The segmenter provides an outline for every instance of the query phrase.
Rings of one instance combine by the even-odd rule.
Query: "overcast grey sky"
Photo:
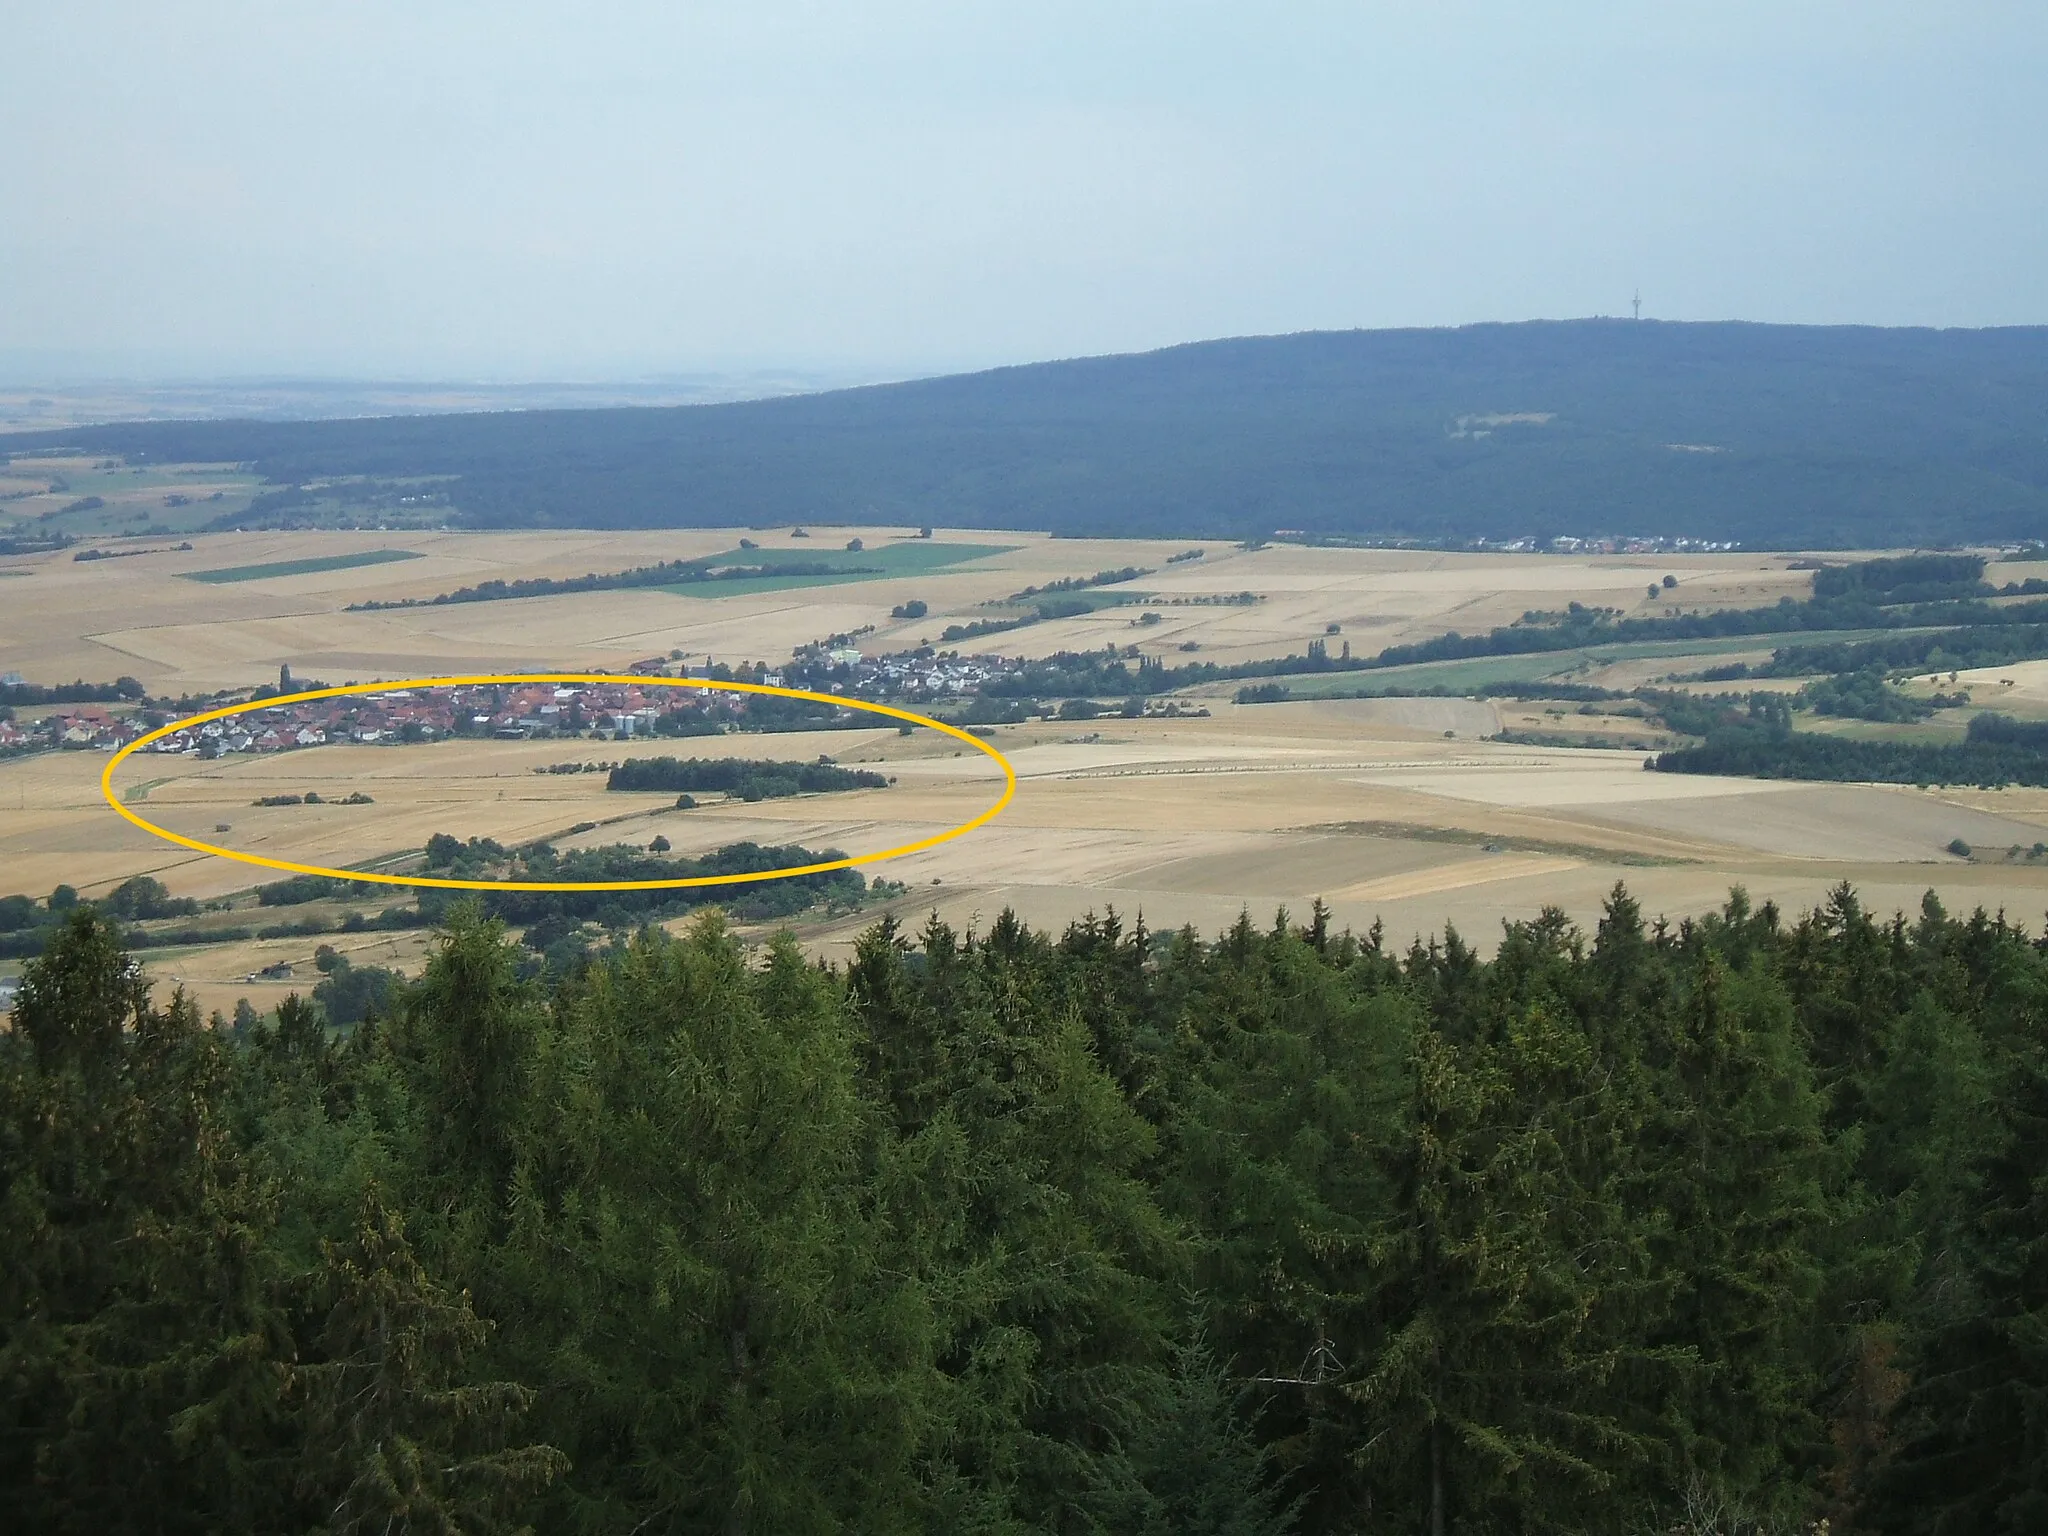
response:
[[[1969,325],[2048,322],[2048,3],[1994,0],[1539,0],[1385,4],[876,0],[623,3],[0,0],[0,374],[204,375],[279,371],[407,377],[580,377],[786,366],[902,372],[1120,350],[1240,333],[1626,312],[1634,288],[1659,317]]]

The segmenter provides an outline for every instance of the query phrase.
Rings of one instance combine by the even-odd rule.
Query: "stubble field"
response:
[[[1794,784],[1645,774],[1641,751],[1511,746],[1484,737],[1546,724],[1542,708],[1458,699],[1312,699],[1238,706],[1228,686],[1193,690],[1209,717],[1014,725],[990,734],[1020,776],[1017,800],[995,825],[934,850],[867,868],[911,888],[890,903],[911,924],[935,909],[958,926],[985,924],[1006,906],[1046,926],[1108,907],[1157,927],[1219,925],[1325,901],[1341,925],[1382,925],[1397,943],[1452,925],[1486,946],[1501,922],[1555,905],[1588,922],[1617,879],[1672,919],[1720,904],[1732,884],[1798,912],[1847,879],[1877,908],[1914,910],[1929,887],[1952,907],[1990,906],[2029,919],[2048,906],[2048,870],[2022,859],[1961,861],[1943,851],[1957,837],[1980,849],[2025,848],[2048,836],[2048,793]],[[611,670],[650,656],[780,663],[798,645],[846,632],[869,654],[937,641],[943,626],[1011,612],[1002,601],[1025,588],[1134,564],[1144,601],[963,642],[956,648],[1016,655],[1134,646],[1165,661],[1242,661],[1349,642],[1357,654],[1580,603],[1638,613],[1768,603],[1805,593],[1811,576],[1779,555],[1543,557],[1077,540],[937,531],[935,542],[1005,549],[921,574],[731,595],[638,590],[352,613],[349,603],[426,597],[484,580],[576,575],[731,550],[743,536],[781,559],[895,543],[887,533],[812,527],[808,539],[754,529],[637,533],[231,533],[192,537],[193,549],[79,563],[67,553],[1,559],[0,667],[39,682],[132,675],[156,695],[250,686],[292,672],[337,683],[468,671]],[[704,744],[572,741],[333,747],[260,757],[129,759],[118,780],[123,796],[169,827],[255,854],[342,865],[419,847],[432,832],[575,844],[668,838],[680,855],[744,839],[861,851],[913,841],[977,813],[1000,786],[994,765],[942,738],[885,729],[729,739],[721,754],[885,765],[891,789],[674,811],[673,796],[606,794],[602,774],[538,775],[549,762],[705,751]],[[215,898],[273,877],[265,871],[177,849],[126,825],[99,801],[100,752],[0,760],[0,894],[72,884],[89,897],[146,872],[180,895]],[[215,1007],[304,987],[312,938],[163,951],[149,963]],[[1625,686],[1722,657],[1726,645],[1694,654],[1535,661]],[[418,557],[218,584],[191,574],[386,550]],[[376,963],[415,964],[422,936],[365,934],[333,941]],[[799,925],[814,949],[837,957],[877,912]],[[257,808],[260,797],[308,791],[369,793],[373,805]],[[292,981],[244,979],[280,961],[299,967]],[[924,618],[892,620],[891,608],[924,601]],[[2044,686],[2008,667],[2014,696]]]

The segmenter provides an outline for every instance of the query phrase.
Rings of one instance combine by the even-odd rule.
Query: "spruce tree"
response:
[[[281,1282],[263,1247],[272,1205],[248,1174],[227,1129],[234,1063],[182,994],[157,1011],[112,926],[81,906],[44,954],[26,968],[11,1031],[0,1040],[0,1384],[0,1494],[32,1528],[54,1531],[172,1531],[269,1524],[280,1515],[278,1466],[286,1443],[281,1400],[292,1354]]]
[[[1337,1516],[1364,1497],[1353,1447],[1370,1434],[1337,1385],[1368,1351],[1377,1325],[1382,1256],[1371,1243],[1375,1221],[1394,1196],[1382,1152],[1401,1137],[1411,1084],[1407,1064],[1417,1013],[1373,960],[1336,970],[1330,951],[1294,934],[1258,935],[1242,922],[1211,950],[1178,941],[1157,983],[1176,1011],[1164,1022],[1173,1029],[1162,1197],[1197,1236],[1197,1281],[1209,1304],[1207,1326],[1237,1380],[1266,1382],[1265,1432],[1290,1485],[1308,1492],[1307,1521]]]
[[[657,1525],[774,1532],[836,1529],[866,1509],[918,1509],[920,1464],[936,1434],[929,1422],[930,1308],[915,1279],[883,1269],[866,1200],[868,1112],[857,1090],[850,1024],[835,984],[781,939],[759,971],[714,914],[677,941],[651,932],[567,986],[535,1046],[537,1108],[522,1130],[504,1208],[505,1236],[476,1257],[499,1330],[491,1358],[508,1376],[549,1383],[535,1423],[576,1465],[551,1497],[556,1518],[594,1529]]]
[[[1258,1444],[1241,1406],[1243,1392],[1197,1334],[1175,1346],[1171,1370],[1157,1399],[1148,1402],[1115,1463],[1120,1476],[1105,1498],[1102,1513],[1105,1528],[1138,1536],[1284,1536],[1295,1529],[1295,1508],[1282,1505],[1271,1468],[1272,1453]]]
[[[1659,1100],[1646,1154],[1668,1219],[1656,1252],[1673,1285],[1669,1318],[1654,1337],[1690,1359],[1686,1383],[1670,1400],[1668,1438],[1677,1458],[1667,1473],[1669,1487],[1700,1481],[1718,1497],[1787,1518],[1803,1512],[1811,1496],[1804,1479],[1823,1446],[1815,1410],[1831,1350],[1812,1324],[1822,1277],[1818,1249],[1832,1216],[1825,1187],[1833,1161],[1823,1129],[1824,1106],[1800,1043],[1790,1002],[1772,976],[1758,968],[1734,972],[1704,940],[1692,943],[1675,998],[1652,1045]]]
[[[1990,1110],[1996,1126],[1994,1147],[1977,1160],[1968,1216],[1958,1239],[1958,1271],[1947,1286],[1921,1300],[1921,1322],[1905,1359],[1912,1381],[1899,1408],[1898,1445],[1870,1500],[1873,1522],[1886,1531],[1944,1536],[1965,1532],[2031,1533],[2048,1526],[2048,1035],[2038,1034],[2032,1048],[2016,1054]]]
[[[539,1492],[565,1470],[565,1458],[550,1446],[506,1444],[533,1402],[533,1391],[515,1382],[475,1380],[473,1362],[490,1329],[471,1309],[466,1294],[449,1295],[426,1274],[405,1238],[403,1223],[372,1186],[363,1196],[354,1231],[346,1242],[326,1244],[325,1318],[313,1342],[318,1356],[294,1372],[294,1392],[302,1404],[303,1446],[296,1489],[332,1536],[393,1532],[508,1532],[524,1529]]]
[[[452,909],[447,930],[390,1028],[391,1049],[405,1067],[422,1143],[422,1169],[443,1199],[477,1212],[488,1212],[508,1194],[524,1116],[531,1112],[534,1059],[542,1029],[542,998],[519,977],[517,954],[505,941],[503,924],[486,919],[476,902],[463,902]]]
[[[1379,1223],[1374,1247],[1382,1257],[1382,1329],[1363,1368],[1344,1389],[1371,1417],[1370,1455],[1390,1511],[1433,1533],[1459,1528],[1579,1531],[1631,1529],[1640,1515],[1629,1495],[1645,1449],[1621,1401],[1603,1390],[1643,1342],[1626,1331],[1630,1248],[1624,1215],[1590,1179],[1587,1141],[1604,1151],[1627,1140],[1634,1104],[1602,1100],[1605,1065],[1562,1000],[1512,985],[1496,1000],[1479,987],[1462,995],[1469,1008],[1450,1032],[1420,1031],[1414,1046],[1415,1118],[1393,1161],[1403,1175],[1399,1195]],[[1562,927],[1548,920],[1508,936],[1520,963],[1544,972],[1561,961]]]

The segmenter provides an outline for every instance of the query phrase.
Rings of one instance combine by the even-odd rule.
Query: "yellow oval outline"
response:
[[[101,774],[102,795],[116,812],[148,833],[193,850],[256,866],[350,881],[401,886],[504,891],[614,891],[717,886],[822,873],[906,855],[948,842],[990,822],[1008,806],[1016,791],[1016,775],[1010,762],[990,744],[955,726],[913,712],[858,699],[760,684],[616,674],[541,673],[484,675],[386,681],[326,688],[251,701],[191,716],[156,729],[119,749]],[[133,812],[116,798],[111,777],[129,755],[178,731],[245,712],[331,697],[380,693],[416,688],[486,685],[507,683],[605,683],[730,691],[804,699],[868,711],[934,729],[971,745],[995,761],[1005,775],[1005,789],[995,803],[981,814],[938,835],[877,852],[765,872],[655,880],[587,882],[481,881],[350,871],[242,853],[172,832]]]

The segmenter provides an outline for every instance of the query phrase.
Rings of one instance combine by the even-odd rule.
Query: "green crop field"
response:
[[[215,584],[233,583],[376,565],[422,557],[417,552],[397,549],[381,549],[350,554],[302,559],[194,572],[181,573],[187,579]]]
[[[932,574],[961,564],[1010,552],[1017,547],[908,541],[862,550],[776,551],[772,556],[756,551],[731,551],[714,558],[716,563],[797,562],[834,567],[828,572],[800,575],[768,576],[676,583],[658,589],[684,596],[707,599]]]
[[[1917,633],[1921,630],[1857,630],[1793,631],[1758,635],[1596,645],[1570,650],[1513,654],[1416,663],[1390,667],[1280,677],[1295,698],[1371,697],[1395,689],[1441,688],[1464,693],[1490,684],[1552,679],[1568,680],[1579,670],[1624,660],[1695,657],[1775,650],[1779,646],[1859,641]]]
[[[1439,687],[1451,692],[1465,692],[1496,682],[1518,682],[1559,676],[1573,672],[1588,654],[1582,650],[1453,660],[1383,668],[1288,676],[1270,679],[1285,684],[1294,698],[1373,697],[1393,689],[1412,690]]]
[[[1952,710],[1942,712],[1931,719],[1915,722],[1878,722],[1849,718],[1803,715],[1796,718],[1795,730],[1856,740],[1938,745],[1961,742],[1966,738],[1968,720],[1976,711]]]
[[[1772,650],[1786,646],[1850,643],[1929,632],[1921,628],[1809,630],[1664,641],[1625,642],[1592,646],[1570,654],[1603,663],[1632,659],[1719,655]]]

